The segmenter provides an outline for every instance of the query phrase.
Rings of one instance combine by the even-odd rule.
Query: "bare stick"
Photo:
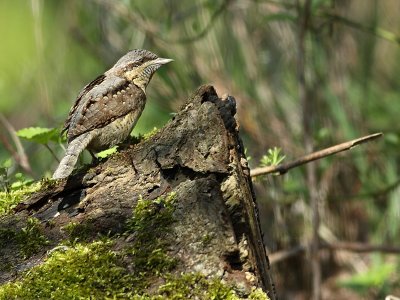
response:
[[[328,244],[324,244],[320,247],[333,250],[342,250],[360,253],[376,252],[380,252],[388,254],[399,254],[400,252],[400,246],[377,245],[373,245],[365,243],[351,242],[335,242],[337,243]]]
[[[16,161],[22,168],[24,171],[32,175],[32,170],[28,159],[24,149],[18,137],[14,128],[3,115],[4,114],[0,114],[0,122],[2,125],[8,132],[10,136],[14,143],[17,150],[16,152],[11,148],[13,147],[6,147],[8,151],[9,151]],[[7,145],[6,142],[5,145]],[[3,142],[5,141],[4,139]]]
[[[271,265],[273,265],[281,261],[283,261],[299,254],[305,251],[306,250],[306,246],[304,245],[299,245],[287,250],[283,250],[272,253],[268,253],[268,258]]]
[[[285,173],[291,169],[310,162],[316,160],[344,151],[349,150],[353,148],[358,145],[374,140],[383,136],[383,133],[375,133],[370,135],[346,142],[318,151],[312,153],[304,156],[292,162],[275,166],[270,166],[252,169],[250,173],[251,177],[255,177],[268,174],[274,173],[278,173],[281,175]]]
[[[386,254],[394,254],[398,255],[400,252],[400,246],[377,245],[373,245],[365,243],[353,242],[339,242],[335,243],[329,244],[324,243],[320,245],[320,249],[327,249],[335,251],[348,251],[350,252],[361,253],[380,252]],[[268,253],[268,257],[271,265],[272,265],[290,258],[299,254],[306,251],[307,247],[306,245],[299,245],[287,250],[283,250],[272,253]]]

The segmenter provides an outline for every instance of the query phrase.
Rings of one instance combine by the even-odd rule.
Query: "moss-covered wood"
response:
[[[48,292],[44,297],[56,297],[52,293],[55,288],[62,295],[67,295],[69,284],[83,287],[74,289],[76,296],[88,297],[91,291],[94,296],[186,299],[191,297],[223,299],[266,299],[265,291],[274,299],[270,277],[257,216],[257,211],[248,170],[234,117],[236,107],[234,98],[219,99],[212,87],[203,85],[189,100],[179,113],[164,127],[148,138],[135,145],[130,146],[97,165],[81,170],[67,180],[59,181],[45,187],[15,208],[15,214],[3,216],[0,221],[3,232],[0,236],[3,247],[0,251],[0,265],[8,265],[0,270],[1,283],[14,282],[0,287],[0,298],[4,296],[5,289],[17,293],[16,289],[22,285],[39,293],[41,283],[34,274],[62,276],[49,285],[43,285],[42,290]],[[41,244],[26,255],[21,249],[21,241],[16,238],[29,222],[34,225]],[[69,266],[79,264],[83,269],[76,274]],[[82,253],[87,253],[89,265],[82,264]],[[110,273],[102,275],[105,269],[111,269]],[[79,285],[79,279],[87,283]],[[177,298],[173,295],[176,288]]]

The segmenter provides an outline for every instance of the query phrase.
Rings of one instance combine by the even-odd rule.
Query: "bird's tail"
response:
[[[94,136],[92,132],[88,132],[81,135],[77,137],[70,142],[68,146],[65,154],[59,165],[51,178],[55,179],[59,179],[67,177],[71,174],[73,170],[78,158],[80,154],[88,145]]]

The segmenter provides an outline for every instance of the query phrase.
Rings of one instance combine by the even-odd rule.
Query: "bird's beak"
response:
[[[173,59],[162,58],[158,58],[154,60],[153,63],[153,64],[157,64],[161,65],[166,64],[173,61]]]

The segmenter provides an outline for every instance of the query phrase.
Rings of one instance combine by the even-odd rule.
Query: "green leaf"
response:
[[[389,133],[385,133],[385,136],[384,137],[386,142],[387,142],[394,145],[398,145],[400,141],[399,135],[395,134],[397,133],[390,132]]]
[[[58,143],[60,140],[60,133],[59,129],[55,128],[30,127],[28,128],[24,128],[16,132],[18,136],[37,143],[42,144],[48,144],[50,141]]]
[[[353,290],[362,294],[367,292],[370,288],[382,288],[382,286],[392,278],[395,271],[395,265],[391,264],[379,264],[381,265],[374,266],[365,273],[357,274],[347,279],[339,280],[338,282],[339,286],[342,286]]]
[[[100,158],[106,158],[106,157],[111,155],[112,154],[117,152],[117,146],[114,146],[114,147],[107,149],[98,153],[97,154],[96,156]]]
[[[192,28],[194,32],[199,32],[200,30],[200,25],[198,21],[199,20],[194,20],[192,23]]]
[[[20,173],[16,173],[14,176],[16,180],[16,181],[12,183],[10,187],[11,187],[12,190],[15,190],[23,188],[23,187],[33,183],[33,181],[32,179],[28,179],[24,174]]]
[[[284,160],[286,156],[282,154],[281,153],[281,149],[276,147],[269,149],[266,155],[263,155],[260,161],[260,165],[264,167],[265,166],[274,166],[278,165]]]
[[[3,161],[0,165],[1,168],[8,169],[12,166],[12,162],[11,158],[6,159],[4,162]]]
[[[313,0],[312,3],[311,8],[313,12],[318,9],[324,6],[330,6],[331,0]]]
[[[246,158],[247,162],[251,162],[249,161],[253,158],[249,155],[248,154],[248,150],[246,147],[244,150],[244,154]]]

